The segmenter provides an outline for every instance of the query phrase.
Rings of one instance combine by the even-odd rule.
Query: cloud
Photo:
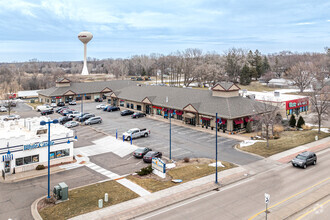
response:
[[[316,23],[314,22],[301,22],[299,23],[294,24],[296,25],[311,25]]]
[[[33,10],[39,7],[39,5],[21,0],[12,0],[10,1],[0,1],[0,12],[2,8],[2,12],[7,11],[17,11],[24,15],[26,15],[32,17],[36,17],[36,16],[33,12]]]

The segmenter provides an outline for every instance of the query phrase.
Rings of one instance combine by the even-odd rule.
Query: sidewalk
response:
[[[188,128],[199,131],[215,135],[215,130],[211,130],[211,128],[208,129],[200,127],[188,125],[183,123],[183,121],[171,120],[171,123],[175,125]],[[227,133],[223,133],[221,129],[218,133],[218,137],[219,136],[227,138],[234,139],[241,141],[246,140],[250,140],[250,137],[248,137],[238,134],[231,135]],[[161,121],[167,123],[169,123],[169,119],[165,119],[160,117],[161,116],[149,116],[149,115],[146,117],[156,120]]]

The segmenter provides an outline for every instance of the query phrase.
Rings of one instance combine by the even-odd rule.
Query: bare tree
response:
[[[225,69],[229,77],[231,77],[233,82],[238,82],[238,78],[240,74],[243,63],[243,60],[245,56],[245,53],[243,49],[239,48],[232,48],[225,52]]]
[[[310,99],[310,101],[312,105],[312,112],[316,113],[317,117],[316,122],[317,120],[318,128],[318,133],[320,133],[322,121],[323,119],[327,119],[329,116],[330,91],[330,81],[326,81],[326,74],[325,72],[321,72],[317,74],[316,80],[312,83],[313,89],[313,91],[309,93]]]
[[[316,69],[313,63],[307,62],[299,62],[290,69],[288,73],[288,79],[292,80],[294,84],[295,85],[299,88],[301,93],[307,88],[311,85],[311,83],[315,76],[315,73]]]

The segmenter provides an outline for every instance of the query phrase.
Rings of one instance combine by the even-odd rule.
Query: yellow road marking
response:
[[[312,209],[296,219],[297,220],[299,220],[305,217],[312,212],[316,211],[318,209],[329,202],[330,202],[330,199],[325,202],[321,204],[320,204],[316,207]]]
[[[279,202],[274,205],[269,207],[268,210],[272,208],[277,206],[278,205],[283,203],[294,197],[307,191],[312,188],[325,182],[329,180],[330,180],[330,177],[329,177],[325,179],[305,189],[285,199]],[[253,219],[262,213],[263,213],[267,210],[263,209],[265,210],[261,211],[258,213],[249,218],[248,220],[252,220]]]

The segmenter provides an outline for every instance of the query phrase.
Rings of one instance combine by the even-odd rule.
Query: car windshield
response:
[[[144,152],[144,148],[140,148],[135,151],[138,153],[143,153]]]
[[[299,155],[295,158],[302,160],[306,160],[308,158],[305,156]]]
[[[128,134],[129,132],[129,134],[133,132],[134,131],[136,130],[133,129],[131,129],[127,131]]]

